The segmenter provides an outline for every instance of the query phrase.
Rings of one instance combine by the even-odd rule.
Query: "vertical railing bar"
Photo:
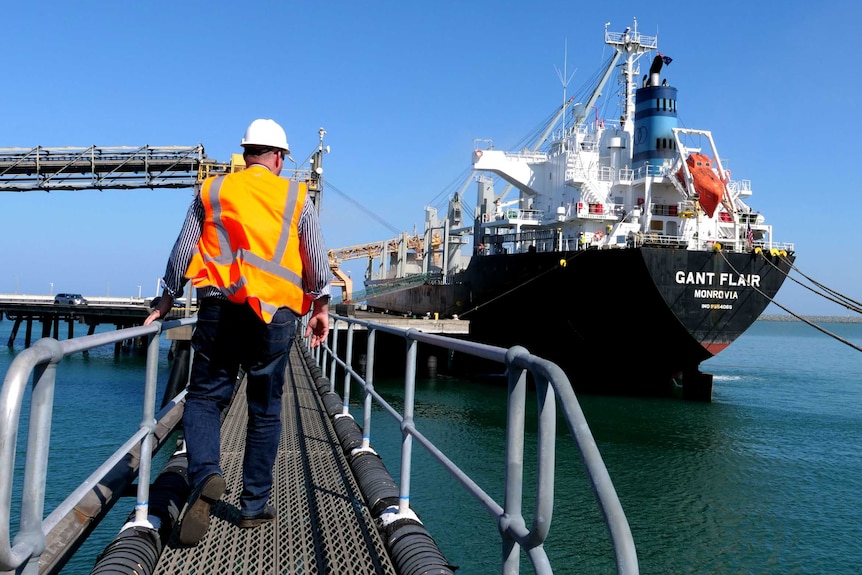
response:
[[[401,424],[402,434],[401,465],[399,508],[399,514],[406,514],[409,510],[410,488],[410,478],[412,458],[412,437],[407,430],[414,427],[415,378],[418,342],[410,337],[410,333],[408,329],[407,340],[404,391],[404,410],[403,419]]]
[[[502,565],[501,572],[505,575],[518,575],[520,567],[520,545],[509,530],[509,526],[523,527],[524,523],[522,512],[523,484],[523,463],[526,396],[526,370],[515,368],[511,363],[511,353],[507,353],[508,391],[506,437],[506,462],[504,484],[505,488],[504,499],[504,514],[500,521],[500,529],[502,540]]]
[[[351,383],[351,374],[349,369],[345,368],[344,378],[343,401],[342,415],[346,416],[349,415],[349,411]],[[345,353],[345,364],[352,369],[352,357],[353,341],[355,324],[351,323],[347,325],[347,339]]]
[[[333,335],[330,366],[328,377],[333,387],[333,392],[335,389],[336,361],[338,346],[338,320],[333,321],[332,331]]]
[[[149,500],[149,489],[151,476],[152,447],[155,428],[155,404],[159,355],[159,334],[151,334],[148,340],[145,381],[145,393],[142,417],[140,428],[148,431],[141,443],[139,462],[137,496],[134,521],[124,525],[121,531],[129,527],[142,526],[152,529],[154,525],[148,520]]]
[[[554,498],[556,421],[556,405],[554,392],[546,377],[540,374],[535,374],[535,383],[538,409],[537,458],[536,496],[534,515],[531,526],[531,537],[534,545],[544,544],[549,532],[552,518]]]
[[[363,428],[362,449],[367,451],[370,447],[371,426],[374,384],[373,381],[376,334],[377,330],[369,327],[367,333],[366,371],[364,375],[365,379],[365,394],[363,414]]]
[[[29,558],[25,559],[19,572],[25,575],[38,575],[38,560],[46,545],[46,538],[42,531],[42,519],[44,507],[54,394],[56,385],[56,369],[63,356],[56,339],[43,338],[39,343],[53,351],[50,363],[36,365],[33,371],[33,383],[24,475],[23,482],[19,531],[14,540],[14,546],[23,543],[33,545]]]
[[[325,343],[312,350],[316,354],[317,365],[321,368],[321,373],[323,377],[327,377],[328,363],[327,359],[329,356],[334,336],[337,319],[331,318],[330,330]],[[310,346],[310,340],[305,343]]]

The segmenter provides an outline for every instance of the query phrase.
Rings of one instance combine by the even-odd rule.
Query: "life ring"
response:
[[[475,153],[475,154],[477,158],[481,158],[483,154],[484,153],[480,150],[476,150]]]
[[[602,231],[598,231],[594,233],[594,240],[599,241],[600,241],[604,238],[604,234]]]

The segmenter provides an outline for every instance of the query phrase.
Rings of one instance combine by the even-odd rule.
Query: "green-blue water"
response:
[[[856,574],[862,564],[862,454],[862,354],[803,324],[761,321],[720,355],[702,366],[715,375],[714,400],[710,405],[671,399],[645,399],[587,396],[579,398],[622,503],[636,543],[641,573],[684,574]],[[49,479],[73,488],[138,424],[144,358],[105,351],[67,360],[60,365]],[[500,386],[441,377],[419,383],[415,420],[421,430],[496,499],[502,501],[502,453],[504,444],[505,396]],[[459,574],[499,572],[500,542],[493,519],[415,443],[411,503]],[[547,548],[556,574],[616,573],[608,537],[574,448],[561,421],[557,462],[556,504]],[[88,573],[95,557],[116,532],[132,506],[121,503],[64,573]],[[399,433],[380,411],[375,415],[372,443],[397,479]],[[862,324],[828,324],[824,327],[862,346]],[[15,349],[0,348],[0,371],[5,372]],[[394,381],[379,382],[378,390],[398,396],[400,388]],[[0,343],[5,344],[12,322],[0,321]],[[47,511],[63,498],[52,492]],[[116,408],[132,402],[135,409]]]

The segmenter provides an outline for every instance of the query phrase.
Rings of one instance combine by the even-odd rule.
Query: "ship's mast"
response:
[[[615,49],[618,55],[625,58],[622,75],[625,83],[625,101],[622,118],[623,129],[633,136],[634,128],[636,77],[639,73],[639,68],[634,67],[641,55],[651,50],[657,50],[657,37],[640,34],[637,29],[637,20],[634,18],[633,27],[628,27],[621,33],[608,31],[608,22],[605,27],[605,43]]]
[[[565,110],[568,104],[567,97],[567,87],[574,75],[574,71],[570,77],[567,71],[567,39],[564,44],[564,63],[562,72],[555,67],[563,89],[563,100],[561,108],[563,112],[562,118],[561,133],[566,134],[566,125]],[[548,128],[552,128],[556,123],[555,119]],[[543,139],[547,137],[546,134]]]

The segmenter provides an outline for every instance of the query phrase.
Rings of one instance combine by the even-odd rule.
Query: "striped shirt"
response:
[[[303,267],[303,284],[305,291],[315,299],[330,295],[330,284],[333,277],[329,267],[328,256],[323,239],[317,214],[311,201],[307,197],[298,223],[299,248]],[[185,274],[202,233],[205,211],[199,194],[196,194],[187,212],[185,220],[170,255],[164,276],[161,281],[162,287],[175,299],[182,296],[187,279]],[[198,290],[198,298],[215,297],[222,299],[227,299],[216,286],[206,286]]]

